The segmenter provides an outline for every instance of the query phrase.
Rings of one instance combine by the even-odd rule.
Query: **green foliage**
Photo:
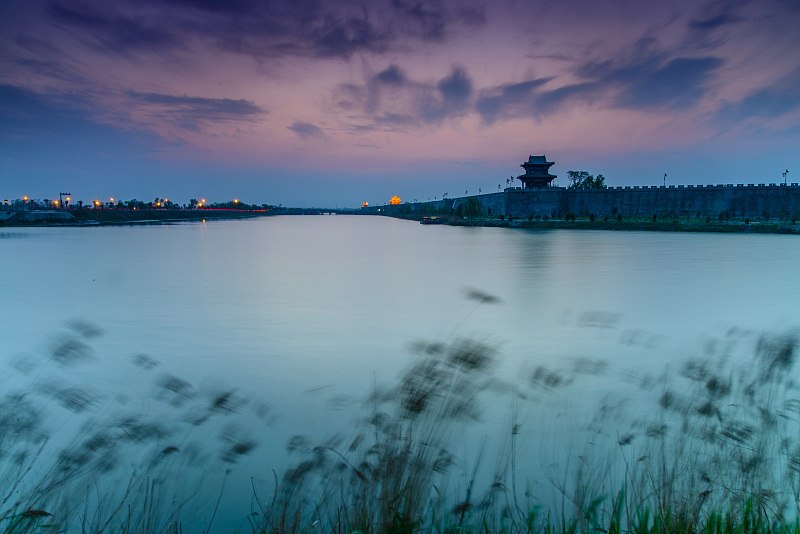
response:
[[[273,206],[263,205],[253,205],[235,200],[230,201],[213,203],[207,206],[213,209],[244,210],[250,211],[274,208]],[[193,199],[196,203],[197,200]]]
[[[568,189],[603,189],[607,188],[605,181],[605,177],[601,174],[594,176],[585,171],[568,171],[569,182]]]
[[[475,198],[471,198],[461,204],[456,208],[455,213],[458,217],[472,218],[485,217],[486,215],[481,202]]]

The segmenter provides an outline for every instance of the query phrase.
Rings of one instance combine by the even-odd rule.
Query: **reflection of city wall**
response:
[[[433,211],[443,209],[455,209],[472,199],[479,201],[483,212],[491,217],[501,215],[514,217],[543,216],[556,217],[571,213],[580,216],[594,215],[599,217],[628,216],[671,216],[716,217],[721,216],[755,218],[779,218],[800,217],[800,186],[794,183],[789,185],[769,184],[689,186],[617,187],[595,190],[568,189],[559,187],[536,189],[509,188],[503,192],[427,202],[384,207],[390,212],[414,211]]]

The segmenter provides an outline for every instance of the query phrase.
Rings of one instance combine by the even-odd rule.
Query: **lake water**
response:
[[[143,420],[176,421],[173,432],[150,436],[160,448],[194,449],[212,465],[228,450],[236,451],[226,489],[218,524],[238,526],[250,507],[251,475],[259,483],[272,484],[271,470],[282,471],[290,461],[284,452],[288,437],[302,433],[316,439],[347,428],[359,403],[374,387],[391,384],[417,358],[409,348],[417,340],[451,343],[467,337],[497,349],[496,383],[524,392],[537,368],[593,370],[578,374],[580,396],[559,393],[519,409],[534,416],[553,407],[551,425],[582,425],[574,414],[597,405],[597,399],[627,388],[634,392],[643,377],[679,367],[688,357],[713,352],[714,341],[736,332],[790,332],[800,324],[800,240],[796,236],[555,230],[546,231],[430,226],[388,218],[360,216],[283,216],[245,220],[146,226],[6,229],[0,232],[0,383],[4,395],[21,391],[42,406],[44,424],[53,437],[46,453],[55,462],[57,447],[90,432],[87,421],[97,426],[110,419],[132,444],[131,427],[119,423],[120,413],[134,413]],[[501,402],[487,402],[486,415],[469,432],[501,435],[512,401],[499,395]],[[521,433],[538,455],[552,445],[530,425]],[[136,462],[123,454],[114,468],[123,470]],[[220,393],[236,391],[219,407]],[[211,466],[206,477],[223,479]],[[464,446],[465,458],[475,449]]]

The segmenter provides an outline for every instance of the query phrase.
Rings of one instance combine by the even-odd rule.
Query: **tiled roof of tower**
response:
[[[551,165],[555,162],[548,162],[545,155],[537,156],[530,155],[529,158],[528,163],[541,164],[549,164]]]

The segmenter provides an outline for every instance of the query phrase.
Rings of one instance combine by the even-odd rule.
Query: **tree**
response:
[[[455,213],[457,217],[475,218],[480,217],[484,217],[485,215],[482,204],[480,201],[474,198],[469,198],[466,202],[462,203],[456,208]]]
[[[604,177],[601,173],[595,178],[594,176],[585,171],[568,171],[569,183],[568,189],[603,189],[607,188]]]

